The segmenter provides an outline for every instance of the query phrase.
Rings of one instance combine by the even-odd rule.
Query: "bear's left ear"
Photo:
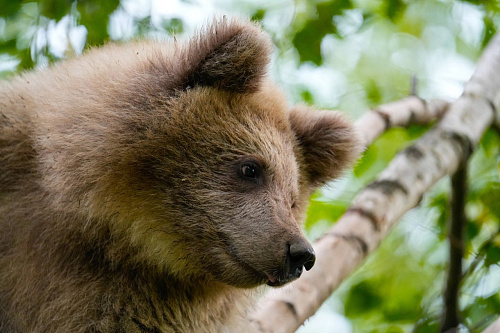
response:
[[[302,152],[305,172],[308,178],[308,182],[314,187],[324,184],[328,181],[336,178],[357,159],[362,149],[359,137],[353,125],[341,113],[334,111],[319,111],[306,107],[297,106],[293,108],[289,114],[289,121],[298,141],[299,147]]]
[[[215,21],[197,36],[191,39],[185,48],[181,50],[176,74],[180,80],[180,84],[185,88],[197,86],[211,86],[222,90],[241,93],[254,92],[258,89],[263,76],[265,75],[271,50],[271,42],[268,36],[258,27],[251,22],[238,20],[230,20],[225,17],[219,21]]]

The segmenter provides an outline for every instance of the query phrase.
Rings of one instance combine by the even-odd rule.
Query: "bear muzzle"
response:
[[[316,259],[314,250],[310,244],[305,240],[301,240],[291,244],[288,247],[284,271],[276,275],[271,275],[266,273],[267,280],[267,285],[272,286],[281,286],[294,280],[300,277],[304,268],[308,271],[313,267]]]

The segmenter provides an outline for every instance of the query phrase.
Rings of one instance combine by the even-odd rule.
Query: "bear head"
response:
[[[270,39],[256,26],[248,22],[224,19],[217,21],[186,43],[174,42],[170,51],[150,51],[146,61],[135,64],[123,78],[115,79],[110,87],[101,89],[102,100],[87,102],[101,109],[85,118],[100,117],[90,129],[84,121],[63,127],[64,144],[50,148],[54,152],[48,161],[52,175],[62,170],[72,170],[48,178],[49,187],[64,183],[59,192],[72,190],[74,209],[87,216],[89,220],[105,221],[118,245],[126,241],[136,254],[126,260],[149,265],[152,269],[185,281],[211,280],[238,287],[247,288],[266,283],[273,286],[282,285],[300,276],[303,268],[310,269],[314,263],[314,251],[302,233],[301,227],[310,194],[318,187],[335,178],[354,161],[360,151],[358,137],[352,125],[339,112],[314,110],[308,107],[289,107],[283,94],[266,75],[271,49]],[[143,47],[152,49],[165,47],[160,43],[152,42]],[[120,251],[116,250],[109,255],[118,257]],[[98,223],[91,227],[88,222],[84,228],[97,228]],[[74,150],[85,145],[85,152]],[[90,137],[97,134],[101,141]]]

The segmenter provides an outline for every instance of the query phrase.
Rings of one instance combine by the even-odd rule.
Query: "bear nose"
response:
[[[300,276],[303,266],[306,270],[310,270],[313,266],[316,258],[315,253],[311,245],[307,241],[303,240],[296,243],[291,244],[289,248],[289,253],[290,267],[289,274]]]
[[[316,260],[315,253],[311,245],[304,239],[288,245],[285,268],[279,276],[268,276],[269,279],[267,284],[271,286],[281,286],[300,277],[304,268],[309,271],[313,266]]]

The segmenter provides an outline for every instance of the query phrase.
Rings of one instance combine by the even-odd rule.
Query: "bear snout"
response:
[[[267,284],[270,286],[280,286],[292,281],[300,277],[304,268],[308,271],[313,267],[316,259],[314,250],[310,244],[305,240],[303,239],[289,245],[286,257],[285,269],[280,277],[269,277]]]
[[[316,259],[314,250],[310,244],[307,241],[303,240],[302,241],[290,245],[288,253],[287,260],[290,259],[290,271],[293,272],[294,270],[299,268],[302,269],[302,266],[308,271],[313,267]]]

